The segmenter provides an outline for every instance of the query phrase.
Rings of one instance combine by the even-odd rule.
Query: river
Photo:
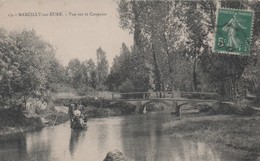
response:
[[[69,123],[67,123],[53,127],[48,127],[39,131],[5,137],[0,138],[0,161],[102,161],[105,157],[107,152],[116,149],[123,151],[129,157],[137,161],[239,161],[239,157],[230,152],[226,152],[214,148],[214,146],[201,142],[175,138],[163,132],[163,125],[173,119],[173,116],[168,113],[148,113],[143,115],[138,115],[102,118],[90,119],[88,123],[89,128],[85,131],[77,132],[70,129]]]

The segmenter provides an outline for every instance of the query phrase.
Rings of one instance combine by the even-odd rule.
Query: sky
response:
[[[56,50],[56,57],[66,66],[70,59],[77,58],[81,61],[84,61],[91,58],[95,60],[96,58],[96,50],[100,47],[106,52],[108,61],[111,67],[114,56],[119,55],[121,46],[123,42],[128,46],[133,45],[133,35],[128,33],[129,31],[121,29],[119,25],[119,16],[116,9],[118,3],[114,0],[35,0],[0,0],[0,26],[10,31],[12,30],[33,29],[46,41],[53,45]],[[56,16],[50,16],[50,12],[61,13],[63,16],[54,15]],[[93,13],[101,13],[103,16],[93,16]],[[76,14],[76,16],[71,16],[70,13]],[[28,16],[23,16],[27,14]]]

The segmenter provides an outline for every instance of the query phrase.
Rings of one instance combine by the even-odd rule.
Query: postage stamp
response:
[[[217,20],[215,36],[214,47],[214,52],[225,53],[241,55],[248,55],[250,52],[251,42],[252,32],[254,13],[251,11],[234,9],[220,8],[217,12]]]

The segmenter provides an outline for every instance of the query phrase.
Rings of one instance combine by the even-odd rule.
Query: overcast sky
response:
[[[122,30],[119,26],[119,17],[116,9],[117,5],[115,1],[111,0],[58,0],[54,1],[50,0],[0,0],[0,27],[3,27],[8,30],[21,29],[25,28],[34,29],[38,35],[42,36],[43,39],[51,43],[56,48],[57,58],[65,65],[67,65],[68,61],[73,58],[79,58],[79,60],[83,61],[90,58],[96,59],[96,51],[100,46],[106,52],[109,63],[111,65],[114,56],[119,54],[122,43],[125,42],[128,46],[132,45],[133,40],[133,36],[127,31]],[[42,16],[45,13],[49,13],[51,12],[62,12],[62,16]],[[18,15],[29,13],[40,12],[41,16],[20,16]],[[84,16],[70,16],[68,12],[77,13],[84,13]],[[93,13],[101,13],[105,16],[90,16],[91,11]],[[7,15],[12,13],[13,17]],[[89,15],[85,17],[85,13]]]

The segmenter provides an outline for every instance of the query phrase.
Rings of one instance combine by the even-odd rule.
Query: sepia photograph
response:
[[[0,161],[260,161],[260,0],[73,0],[0,0]]]

